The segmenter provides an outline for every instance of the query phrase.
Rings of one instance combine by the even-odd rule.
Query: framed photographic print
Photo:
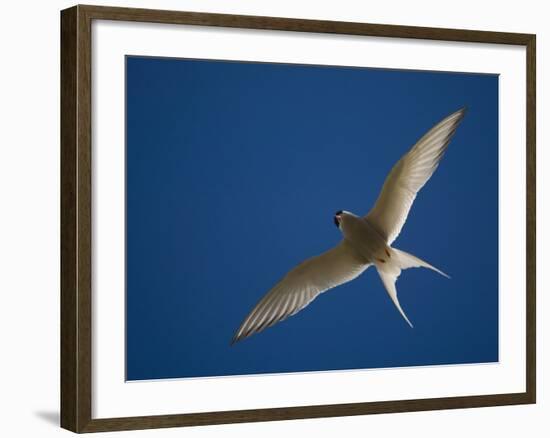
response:
[[[535,35],[525,34],[88,6],[76,6],[61,12],[61,427],[77,432],[135,429],[535,403]]]

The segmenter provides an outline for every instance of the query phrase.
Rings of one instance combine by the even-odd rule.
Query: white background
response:
[[[3,8],[0,44],[3,51],[0,87],[0,109],[3,115],[0,130],[0,198],[2,202],[0,237],[0,289],[3,299],[0,313],[1,353],[0,370],[3,380],[0,389],[0,400],[2,436],[43,436],[70,435],[57,427],[59,391],[59,138],[59,10],[73,4],[65,1],[33,2],[5,3]],[[521,435],[544,436],[550,405],[546,392],[550,389],[541,371],[548,362],[548,352],[541,347],[549,329],[542,319],[546,306],[543,244],[548,240],[548,233],[542,225],[549,220],[543,197],[545,193],[543,169],[548,167],[548,154],[542,149],[546,135],[543,123],[546,105],[550,98],[543,78],[549,76],[545,43],[550,36],[544,2],[525,1],[508,6],[502,2],[464,0],[450,8],[437,1],[336,2],[278,1],[117,1],[113,0],[105,4],[114,5],[338,20],[527,32],[538,33],[538,225],[538,289],[539,401],[537,405],[295,421],[151,431],[105,434],[105,436],[179,436],[183,433],[190,437],[238,436],[242,437],[311,434],[322,436],[406,435],[410,437],[516,436]]]

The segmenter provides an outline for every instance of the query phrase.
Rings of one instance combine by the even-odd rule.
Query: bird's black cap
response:
[[[336,226],[339,227],[339,222],[337,218],[337,217],[343,213],[343,212],[344,211],[340,210],[336,212],[333,219]]]

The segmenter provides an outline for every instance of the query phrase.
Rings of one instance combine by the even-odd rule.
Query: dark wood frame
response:
[[[296,19],[105,7],[80,5],[61,11],[61,426],[75,432],[90,432],[308,418],[505,405],[536,403],[536,242],[536,174],[535,127],[536,91],[535,61],[536,57],[536,36],[531,34],[509,33]],[[526,392],[520,393],[345,404],[187,414],[91,419],[92,395],[91,244],[91,159],[91,22],[100,19],[292,31],[502,44],[525,46],[527,55],[526,70],[527,133],[526,140],[527,163],[526,310]]]

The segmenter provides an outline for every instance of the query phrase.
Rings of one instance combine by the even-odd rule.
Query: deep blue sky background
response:
[[[483,362],[498,361],[498,76],[488,75],[130,57],[127,58],[127,374],[128,380]],[[237,327],[259,299],[296,264],[337,244],[342,235],[332,222],[335,211],[342,209],[365,215],[373,204],[392,165],[436,122],[464,105],[469,109],[438,170],[419,194],[403,231],[393,245],[418,256],[453,276],[451,280],[425,269],[404,270],[397,284],[401,304],[415,327],[411,330],[388,297],[373,267],[357,280],[326,293],[297,315],[231,347],[229,343]]]

